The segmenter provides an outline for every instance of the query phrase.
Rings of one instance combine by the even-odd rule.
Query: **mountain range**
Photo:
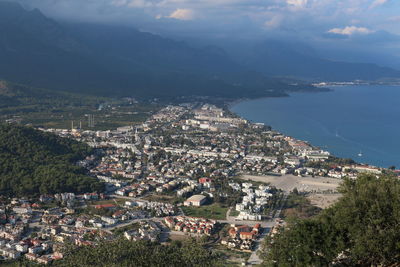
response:
[[[349,81],[360,80],[373,81],[386,78],[396,78],[400,77],[400,71],[391,68],[378,66],[379,65],[368,63],[355,63],[329,60],[323,58],[314,51],[313,48],[303,44],[299,44],[274,40],[269,40],[260,43],[253,47],[249,52],[249,56],[244,61],[244,65],[270,76],[283,76],[309,80],[310,81]]]
[[[272,41],[265,42],[246,52],[249,56],[242,60],[237,60],[221,48],[214,46],[199,48],[191,46],[184,42],[174,40],[150,33],[142,32],[128,26],[57,22],[45,16],[37,9],[28,11],[18,4],[9,2],[0,2],[0,78],[33,86],[65,91],[110,96],[165,97],[187,96],[252,97],[274,95],[283,95],[286,91],[317,90],[311,86],[297,81],[295,86],[292,78],[309,81],[333,80],[337,81],[363,79],[400,78],[400,71],[371,64],[336,62],[324,59],[312,54],[299,52],[290,45],[285,45]]]

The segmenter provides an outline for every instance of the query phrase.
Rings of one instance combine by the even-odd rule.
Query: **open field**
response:
[[[170,233],[169,238],[173,241],[182,241],[192,238],[189,235],[171,234]]]
[[[220,253],[222,258],[224,258],[225,262],[224,266],[241,266],[242,263],[246,261],[244,260],[250,258],[251,253],[234,250],[224,246],[220,244],[217,244],[213,246],[213,251]]]
[[[103,200],[94,201],[90,204],[95,205],[104,205],[108,204],[119,205],[124,205],[126,201],[126,199],[120,198],[115,198],[111,199]]]
[[[154,193],[151,193],[142,198],[143,200],[150,201],[161,202],[166,203],[175,204],[184,200],[183,198],[181,199],[178,197],[174,195],[162,195]]]
[[[229,216],[231,216],[235,217],[239,215],[241,213],[239,211],[232,209],[229,214]]]
[[[327,208],[336,202],[341,196],[340,192],[335,194],[312,194],[307,197],[311,202],[312,205],[319,207],[323,209]]]
[[[300,177],[292,175],[272,176],[259,176],[243,175],[240,179],[247,180],[269,183],[273,186],[286,192],[289,192],[296,188],[300,191],[309,192],[320,192],[330,190],[336,191],[337,188],[341,181],[340,179],[329,178],[323,177]]]
[[[183,212],[186,216],[199,217],[210,219],[223,220],[227,219],[226,218],[226,214],[229,208],[225,208],[220,205],[221,204],[215,203],[214,204],[197,207],[192,206],[188,207],[182,207]]]

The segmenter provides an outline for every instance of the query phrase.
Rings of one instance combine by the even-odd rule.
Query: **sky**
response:
[[[400,0],[13,0],[21,3],[28,8],[39,8],[45,15],[58,19],[122,24],[134,26],[140,30],[167,35],[219,39],[230,38],[253,39],[269,37],[309,40],[328,50],[339,45],[350,49],[370,49],[390,51],[390,53],[400,57]],[[364,48],[367,43],[369,48]]]
[[[319,35],[327,34],[345,37],[356,35],[367,35],[379,31],[385,31],[395,34],[400,34],[400,0],[394,0],[14,0],[23,3],[29,8],[36,7],[40,9],[47,15],[62,18],[71,18],[86,21],[118,22],[144,28],[148,27],[154,30],[167,28],[171,31],[184,31],[188,28],[195,32],[206,28],[216,34],[229,34],[233,32],[237,34],[260,33],[268,31],[280,31],[304,33]]]

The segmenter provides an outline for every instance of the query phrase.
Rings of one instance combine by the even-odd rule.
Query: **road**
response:
[[[108,195],[111,197],[123,199],[134,201],[146,202],[150,202],[149,201],[139,198],[131,197],[127,196],[123,196],[112,194],[113,195]]]
[[[282,196],[280,207],[276,211],[274,216],[270,219],[266,221],[260,221],[236,220],[234,216],[229,216],[230,212],[232,208],[230,208],[226,214],[226,220],[215,220],[220,223],[235,224],[239,224],[254,225],[259,223],[263,229],[263,231],[260,236],[255,243],[254,249],[251,255],[247,261],[247,264],[254,265],[258,265],[262,263],[262,259],[258,256],[258,252],[261,250],[263,241],[268,234],[271,229],[276,223],[276,219],[279,218],[287,197],[287,193]],[[126,223],[116,225],[112,227],[103,228],[103,230],[111,233],[112,230],[124,227],[144,220],[152,220],[160,224],[162,228],[161,242],[165,242],[170,234],[180,235],[184,235],[184,233],[171,230],[165,227],[161,223],[165,218],[145,218],[143,219],[136,219]],[[112,195],[113,197],[122,198],[129,200],[148,202],[148,201],[138,198],[123,196]],[[176,217],[175,215],[171,217]]]
[[[266,226],[263,232],[256,242],[255,241],[255,246],[253,251],[247,262],[248,264],[253,265],[258,265],[262,263],[262,258],[261,260],[257,253],[261,250],[263,241],[268,234],[271,229],[275,224],[275,220],[280,217],[281,212],[286,201],[287,197],[286,193],[282,198],[280,207],[276,211],[274,217],[264,224]]]

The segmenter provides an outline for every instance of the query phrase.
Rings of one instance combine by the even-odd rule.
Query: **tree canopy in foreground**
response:
[[[81,247],[70,251],[63,260],[54,263],[55,266],[80,266],[84,267],[97,266],[112,267],[127,266],[158,266],[179,267],[183,266],[194,267],[221,266],[217,255],[204,248],[193,240],[189,240],[184,242],[173,242],[169,245],[162,245],[158,243],[146,241],[138,241],[134,242],[123,239],[119,239],[114,241],[104,242],[94,247]]]
[[[46,133],[27,127],[5,124],[0,124],[0,194],[8,196],[32,196],[40,194],[45,194],[65,192],[73,192],[78,193],[100,191],[103,187],[97,179],[87,176],[84,169],[76,165],[77,161],[84,158],[89,154],[90,148],[85,144],[69,139],[59,137],[53,134]]]
[[[370,174],[362,174],[355,180],[345,179],[339,189],[343,196],[338,202],[315,217],[308,219],[295,221],[287,226],[271,239],[266,240],[263,255],[265,260],[263,265],[270,266],[325,266],[329,265],[352,266],[388,266],[400,262],[400,182],[398,178],[389,174],[378,177]]]

